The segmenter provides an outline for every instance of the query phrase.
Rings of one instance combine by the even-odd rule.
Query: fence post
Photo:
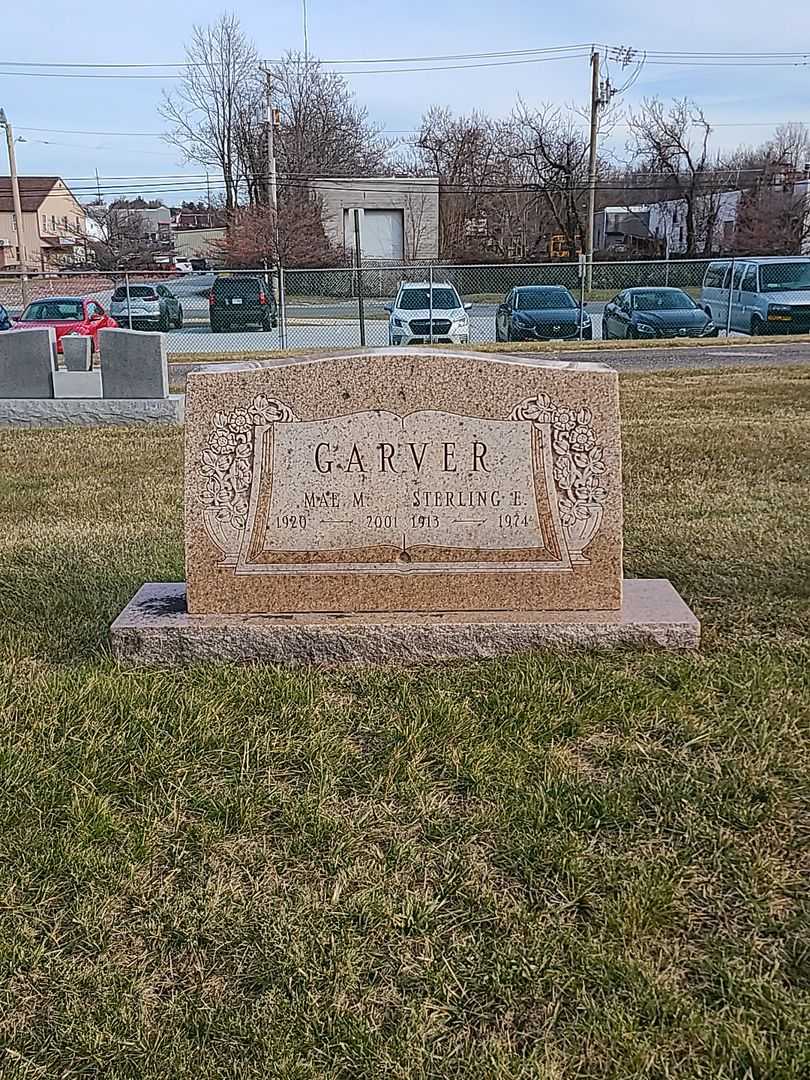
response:
[[[358,310],[360,333],[360,346],[365,348],[366,342],[364,308],[362,266],[361,242],[359,208],[354,208],[355,257],[357,272],[358,304]]]
[[[278,318],[279,340],[281,348],[287,348],[286,305],[284,271],[280,262],[277,269],[278,273],[278,289],[279,293],[278,310]]]
[[[729,288],[727,309],[726,330],[726,337],[730,337],[731,321],[732,299],[735,269],[735,258],[732,257],[729,270],[729,279],[728,284]]]
[[[132,318],[130,298],[130,285],[128,272],[125,275],[125,284],[127,304],[128,329],[132,330]]]
[[[587,264],[587,256],[580,254],[578,267],[580,279],[579,329],[579,340],[583,341],[583,330],[586,278],[588,270],[592,276],[592,262]]]
[[[429,267],[429,344],[433,344],[433,290],[433,267],[432,263]]]

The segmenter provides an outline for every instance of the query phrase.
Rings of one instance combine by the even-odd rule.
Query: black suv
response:
[[[277,306],[270,286],[262,278],[237,275],[216,277],[209,296],[210,328],[215,333],[231,329],[246,329],[250,326],[256,326],[262,330],[269,330],[277,326]]]

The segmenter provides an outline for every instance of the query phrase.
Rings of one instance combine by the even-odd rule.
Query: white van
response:
[[[810,331],[810,257],[774,257],[728,259],[710,263],[706,271],[701,292],[700,305],[711,319],[721,327],[729,325],[732,330],[753,334],[805,333]]]

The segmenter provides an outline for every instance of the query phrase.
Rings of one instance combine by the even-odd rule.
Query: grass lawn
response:
[[[700,654],[543,655],[452,667],[331,672],[203,666],[183,671],[132,672],[106,654],[106,627],[143,579],[181,579],[181,434],[170,430],[2,432],[0,493],[0,1077],[7,1078],[269,1078],[418,1078],[804,1080],[810,1075],[809,724],[810,706],[810,371],[788,368],[728,373],[677,372],[623,377],[627,573],[670,577],[705,622]]]

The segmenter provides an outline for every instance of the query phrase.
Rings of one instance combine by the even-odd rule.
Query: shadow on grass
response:
[[[108,652],[108,626],[145,581],[184,580],[184,566],[180,539],[162,534],[143,534],[135,544],[95,546],[90,550],[69,543],[45,547],[17,546],[5,562],[0,579],[0,607],[7,613],[0,631],[0,648],[9,657],[29,656],[38,660],[61,663],[85,660]]]
[[[58,663],[82,662],[108,653],[108,626],[145,581],[182,581],[185,577],[181,538],[163,533],[142,533],[134,543],[81,547],[73,543],[43,547],[31,545],[17,546],[3,567],[0,579],[0,605],[7,614],[0,629],[0,648],[6,656]],[[693,546],[670,545],[654,555],[636,553],[640,546],[636,544],[627,552],[627,576],[668,577],[700,617],[704,627],[716,639],[744,632],[769,637],[806,636],[810,605],[810,564],[807,559],[775,560],[766,566],[753,553],[749,559],[703,558]]]

